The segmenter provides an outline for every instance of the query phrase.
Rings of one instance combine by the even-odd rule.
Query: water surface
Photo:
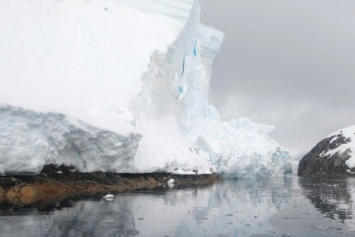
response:
[[[100,197],[87,200],[74,201],[68,200],[50,206],[35,208],[25,208],[11,212],[5,211],[0,211],[0,236],[155,236],[236,236],[240,237],[249,236],[308,236],[312,237],[323,236],[355,236],[355,223],[353,219],[353,200],[355,193],[355,179],[313,179],[292,177],[264,180],[238,180],[224,181],[205,188],[160,190],[154,191],[143,191],[134,193],[116,194],[114,200],[109,202]]]

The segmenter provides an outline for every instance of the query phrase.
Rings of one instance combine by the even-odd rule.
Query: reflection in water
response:
[[[108,203],[105,199],[77,201],[44,213],[36,209],[24,209],[10,213],[1,213],[0,218],[1,236],[243,236],[249,236],[253,234],[261,234],[269,231],[273,228],[267,220],[281,209],[287,206],[292,194],[292,178],[281,178],[283,179],[262,180],[226,181],[207,188],[201,188],[182,190],[159,191],[124,194],[116,195],[114,201]]]
[[[135,227],[135,222],[132,211],[130,208],[131,203],[129,199],[118,200],[116,203],[110,203],[101,200],[97,201],[82,201],[74,203],[68,208],[59,207],[51,212],[41,212],[44,210],[22,210],[18,213],[14,212],[8,215],[4,215],[0,217],[1,225],[1,236],[135,236],[139,234]]]
[[[353,202],[351,196],[351,184],[348,188],[348,183],[352,179],[310,179],[300,178],[299,181],[300,185],[303,189],[303,192],[307,198],[309,198],[316,208],[326,215],[325,217],[337,220],[341,220],[343,222],[348,219],[352,219],[353,211],[352,204]]]

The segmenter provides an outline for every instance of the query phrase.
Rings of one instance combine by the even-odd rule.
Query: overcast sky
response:
[[[224,119],[242,116],[246,116],[257,122],[275,125],[276,129],[272,134],[273,138],[291,151],[307,151],[323,138],[336,130],[355,124],[355,0],[201,0],[202,8],[202,22],[225,33],[225,39],[220,52],[214,63],[211,89],[210,102],[217,107]]]

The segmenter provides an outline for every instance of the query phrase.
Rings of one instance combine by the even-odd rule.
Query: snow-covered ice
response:
[[[200,0],[60,0],[1,0],[0,7],[0,173],[39,173],[45,164],[70,165],[83,172],[100,171],[125,172],[170,172],[180,174],[200,174],[216,172],[232,177],[277,176],[290,171],[290,155],[268,136],[274,127],[254,123],[245,117],[221,122],[217,109],[208,104],[212,62],[223,40],[223,33],[200,23]]]

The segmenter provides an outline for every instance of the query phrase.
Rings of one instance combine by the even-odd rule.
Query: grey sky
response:
[[[355,0],[202,0],[202,22],[225,32],[225,39],[220,52],[214,63],[210,102],[217,107],[224,119],[242,116],[246,116],[257,122],[275,125],[276,129],[271,136],[282,145],[293,151],[304,151],[310,149],[323,137],[339,129],[355,124]]]

